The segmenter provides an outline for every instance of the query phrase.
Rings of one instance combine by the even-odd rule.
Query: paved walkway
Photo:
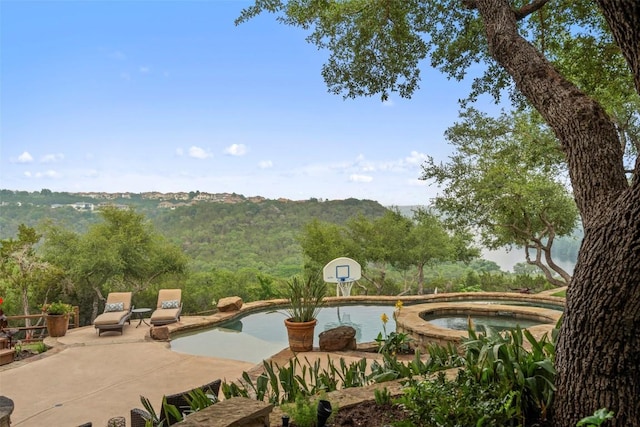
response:
[[[122,335],[117,332],[104,333],[99,338],[92,326],[70,330],[65,337],[58,338],[54,348],[37,359],[32,358],[0,367],[0,394],[14,400],[15,408],[11,417],[12,427],[75,426],[90,421],[96,426],[105,426],[111,417],[124,416],[129,426],[129,410],[141,406],[140,395],[148,397],[154,405],[159,404],[163,395],[182,391],[199,386],[217,378],[225,379],[230,381],[240,377],[243,372],[253,368],[253,364],[232,360],[179,354],[170,350],[168,343],[151,341],[148,337],[149,328],[144,325],[136,329],[137,321],[126,326]]]

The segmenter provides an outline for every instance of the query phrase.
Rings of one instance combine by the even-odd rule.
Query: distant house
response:
[[[81,202],[77,202],[70,205],[72,208],[78,211],[93,211],[94,209],[94,204],[92,203]]]

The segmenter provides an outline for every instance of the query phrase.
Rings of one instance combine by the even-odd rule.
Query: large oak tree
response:
[[[331,52],[322,72],[330,90],[350,97],[380,94],[385,99],[391,91],[408,97],[416,90],[420,77],[420,61],[429,56],[433,65],[455,78],[463,78],[469,65],[481,62],[487,64],[486,75],[475,82],[471,99],[483,91],[499,95],[505,87],[514,89],[513,98],[522,97],[540,113],[559,140],[567,162],[575,199],[584,227],[584,238],[567,297],[567,305],[557,350],[557,396],[554,406],[554,426],[572,427],[583,417],[602,407],[616,411],[612,426],[640,426],[640,290],[640,182],[637,176],[637,158],[628,175],[623,163],[624,143],[616,123],[588,89],[573,82],[565,69],[554,66],[557,51],[572,41],[585,44],[584,55],[574,59],[576,68],[582,64],[597,65],[597,59],[603,59],[592,73],[627,73],[640,94],[640,3],[636,0],[561,1],[543,0],[336,0],[257,0],[255,5],[242,11],[240,22],[265,11],[277,13],[281,22],[311,30],[308,40]],[[615,58],[619,52],[627,63],[624,69]]]

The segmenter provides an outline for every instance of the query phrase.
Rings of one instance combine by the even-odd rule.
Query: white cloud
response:
[[[259,168],[261,169],[265,169],[272,168],[273,166],[273,162],[270,160],[264,160],[259,162]]]
[[[19,155],[17,161],[20,163],[29,163],[33,161],[33,158],[30,153],[26,151]]]
[[[184,152],[183,148],[180,147],[176,149],[175,153],[179,156],[183,156],[184,154]]]
[[[349,180],[353,182],[361,182],[366,183],[371,182],[373,181],[373,177],[365,175],[353,174],[349,176]]]
[[[212,155],[202,148],[195,146],[191,146],[193,147],[190,147],[188,152],[190,157],[201,159],[205,159],[211,157],[211,156]]]
[[[364,172],[375,172],[376,170],[376,166],[370,163],[366,163],[361,166],[361,170]]]
[[[377,170],[382,171],[400,173],[406,172],[406,163],[400,159],[396,161],[379,162],[377,166]]]
[[[225,154],[226,154],[234,156],[241,156],[245,155],[248,151],[247,147],[243,144],[232,144],[224,150]]]
[[[48,170],[44,172],[39,172],[35,174],[36,179],[37,178],[58,178],[62,175],[56,171],[52,170]]]
[[[143,74],[146,74],[150,72],[150,68],[147,66],[140,66],[139,68],[139,72]]]
[[[408,164],[413,165],[420,165],[426,161],[428,157],[427,154],[421,153],[416,151],[412,151],[409,156],[405,158],[405,160]]]
[[[64,159],[64,155],[60,153],[55,153],[57,154],[48,154],[43,156],[40,161],[42,163],[53,163],[61,161]]]
[[[24,177],[25,176],[29,178],[33,176],[32,175],[30,171],[25,171],[24,173]]]

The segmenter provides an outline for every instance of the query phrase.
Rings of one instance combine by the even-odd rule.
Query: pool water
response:
[[[515,329],[518,325],[522,328],[527,328],[542,323],[539,321],[523,318],[517,318],[513,316],[501,315],[486,316],[480,315],[472,315],[471,318],[473,322],[475,329],[480,332],[486,332],[487,327],[497,331],[501,331],[509,329]],[[434,325],[445,328],[462,331],[468,331],[468,316],[464,315],[436,315],[430,316],[426,315],[423,319]]]
[[[288,347],[287,333],[284,324],[285,314],[281,311],[274,312],[260,312],[247,315],[239,319],[224,323],[212,328],[177,337],[170,342],[172,350],[183,353],[223,358],[258,363]],[[383,331],[382,314],[385,313],[389,319],[386,325],[387,333],[395,331],[396,327],[393,317],[394,306],[390,305],[347,305],[339,307],[326,307],[321,309],[318,315],[315,331],[314,346],[318,346],[320,332],[343,325],[352,326],[356,331],[356,339],[357,343],[374,341],[378,334]]]
[[[564,311],[564,305],[560,304],[547,303],[543,302],[537,301],[501,300],[470,300],[466,302],[477,304],[494,305],[494,304],[503,305],[523,306],[530,307],[536,307],[554,310],[559,311]]]

